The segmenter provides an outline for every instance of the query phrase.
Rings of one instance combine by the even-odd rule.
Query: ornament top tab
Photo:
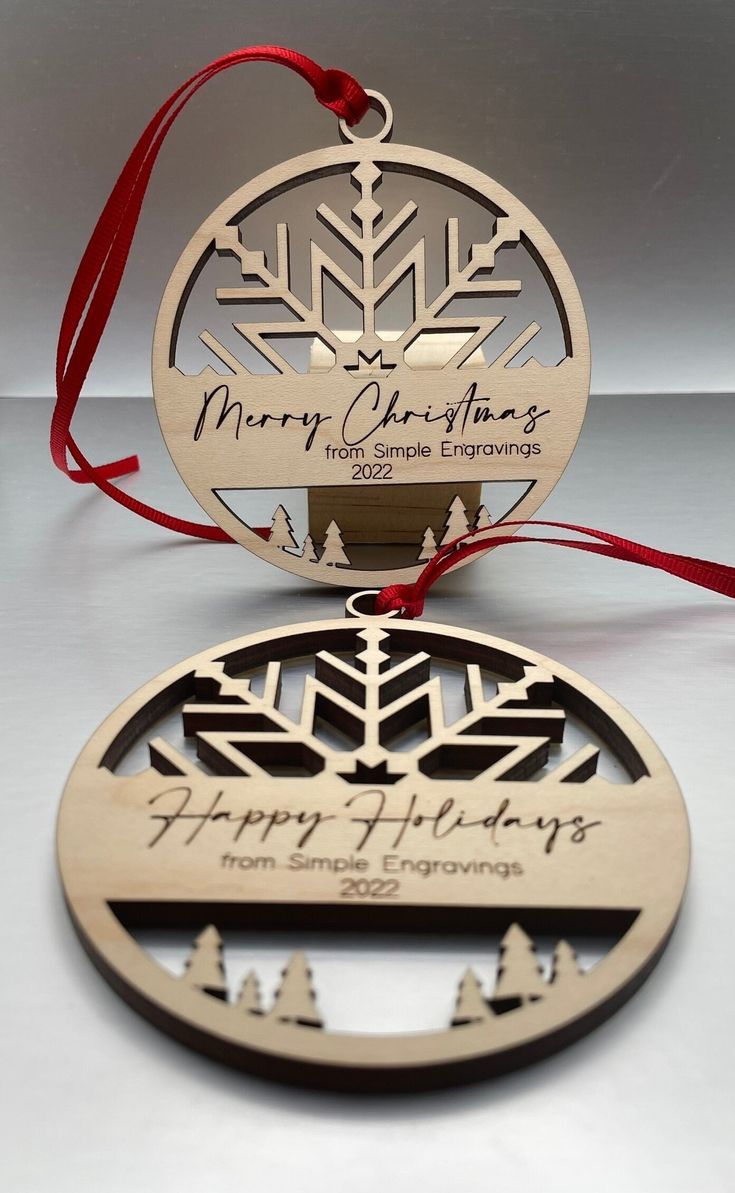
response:
[[[184,250],[166,287],[155,327],[152,383],[161,430],[182,479],[211,518],[256,555],[300,576],[351,587],[413,581],[438,547],[474,527],[531,517],[564,471],[580,432],[589,390],[589,339],[581,299],[564,257],[538,220],[506,190],[475,168],[428,150],[390,144],[393,112],[382,95],[369,93],[383,126],[375,136],[361,136],[340,120],[341,145],[309,153],[270,169],[231,195],[203,224]]]

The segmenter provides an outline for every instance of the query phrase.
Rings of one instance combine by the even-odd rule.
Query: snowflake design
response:
[[[468,664],[465,669],[465,714],[451,724],[446,724],[440,678],[430,675],[431,656],[423,651],[393,663],[388,631],[371,626],[357,632],[358,647],[351,662],[325,649],[314,656],[314,673],[305,677],[302,707],[297,721],[280,711],[281,663],[268,662],[262,695],[255,695],[249,678],[230,678],[220,661],[200,666],[195,673],[195,700],[182,707],[184,735],[195,738],[199,760],[214,773],[223,776],[261,777],[276,774],[337,776],[347,783],[392,785],[411,775],[440,778],[453,771],[472,781],[529,780],[547,764],[551,744],[562,742],[566,720],[565,711],[553,704],[553,678],[542,666],[524,666],[521,679],[499,683],[495,696],[485,696],[479,665]],[[582,782],[596,774],[599,748],[587,743],[541,781]],[[199,768],[160,737],[150,743],[151,764],[162,773],[183,775]],[[353,747],[338,750],[316,733],[319,720],[341,732]],[[398,752],[390,747],[405,732],[426,726],[428,732],[422,741]]]
[[[220,305],[283,304],[296,320],[233,322],[234,329],[281,375],[296,371],[279,348],[279,342],[296,339],[317,340],[326,350],[331,368],[344,368],[355,376],[386,377],[400,364],[412,365],[412,351],[422,339],[451,332],[457,340],[444,368],[476,367],[477,357],[470,359],[504,320],[504,315],[448,316],[447,309],[456,298],[516,297],[522,289],[520,280],[495,278],[497,253],[502,247],[519,245],[522,233],[516,220],[500,215],[488,240],[472,245],[465,263],[460,258],[458,218],[448,218],[445,230],[445,284],[434,298],[426,293],[426,238],[421,237],[407,249],[396,265],[381,277],[376,267],[383,253],[406,232],[420,209],[410,200],[388,219],[373,195],[383,178],[381,169],[370,160],[361,162],[351,173],[351,181],[361,194],[350,213],[351,227],[323,202],[316,209],[317,220],[358,260],[358,279],[348,274],[318,243],[310,243],[310,299],[303,302],[292,290],[288,224],[277,224],[275,264],[271,269],[263,251],[246,246],[236,225],[228,225],[215,236],[214,247],[219,256],[236,258],[245,285],[215,290]],[[347,342],[326,323],[323,279],[328,278],[350,298],[361,312],[362,329],[357,339]],[[390,342],[376,333],[376,311],[407,278],[411,284],[413,316],[408,325]],[[200,332],[200,340],[237,376],[250,370],[207,329]],[[541,329],[532,321],[492,363],[502,367],[510,363]]]

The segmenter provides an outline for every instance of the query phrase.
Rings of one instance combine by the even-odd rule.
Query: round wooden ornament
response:
[[[306,154],[267,171],[234,193],[204,222],[181,256],[166,288],[155,327],[152,384],[161,429],[177,469],[202,507],[228,534],[262,558],[303,577],[352,587],[413,581],[438,547],[475,526],[488,526],[511,516],[528,520],[546,497],[566,466],[579,435],[589,389],[589,342],[580,296],[563,256],[541,224],[514,196],[475,168],[435,152],[389,143],[394,119],[387,100],[369,92],[384,125],[375,136],[362,136],[340,121],[342,145]]]
[[[123,703],[92,736],[72,771],[59,814],[58,851],[66,899],[81,939],[100,971],[135,1008],[173,1036],[229,1064],[300,1083],[357,1090],[419,1089],[497,1073],[557,1050],[603,1020],[638,987],[660,956],[675,923],[686,880],[689,848],[686,814],[674,777],[658,749],[628,713],[595,686],[552,660],[504,640],[459,628],[363,614],[362,595],[348,601],[348,617],[259,632],[199,653],[159,676]],[[422,991],[438,1010],[432,1028],[374,1033],[361,1026],[364,998],[357,980],[347,1029],[330,1027],[330,982],[298,947],[303,931],[327,932],[336,943],[353,933],[462,933],[483,939],[484,960],[463,972],[461,964],[445,989]],[[235,982],[228,953],[236,934],[276,930],[286,937],[281,981],[264,987],[247,965]],[[186,954],[174,968],[162,966],[140,941],[152,931],[185,935]],[[595,964],[583,959],[590,939],[606,942]]]

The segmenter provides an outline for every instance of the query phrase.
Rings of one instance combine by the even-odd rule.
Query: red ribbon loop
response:
[[[408,619],[414,619],[420,617],[424,608],[424,597],[417,584],[397,584],[385,587],[377,594],[374,609],[375,615],[380,615],[395,611],[402,617]]]
[[[57,399],[51,421],[50,448],[54,465],[77,483],[92,483],[118,503],[154,523],[183,534],[218,541],[233,541],[220,527],[181,520],[145,504],[109,482],[139,469],[137,454],[96,467],[86,459],[71,434],[71,423],[84,383],[110,315],[121,282],[148,183],[161,147],[174,121],[189,100],[209,80],[230,67],[252,61],[269,61],[293,70],[311,85],[318,102],[352,125],[358,123],[369,109],[370,99],[356,79],[341,70],[323,68],[309,58],[293,50],[277,46],[244,47],[212,61],[181,85],[155,114],[132,151],[99,218],[73,280],[62,319],[57,349],[56,372]],[[77,463],[76,469],[69,466],[68,455]]]
[[[322,77],[314,86],[317,101],[344,119],[349,126],[354,126],[364,117],[370,105],[370,100],[361,85],[350,75],[338,69],[330,68],[322,72]]]
[[[401,618],[412,619],[422,615],[426,596],[433,585],[440,577],[473,555],[502,545],[527,542],[550,544],[606,556],[658,569],[694,584],[735,599],[735,567],[710,561],[663,551],[605,532],[574,524],[539,520],[526,521],[508,521],[470,531],[440,548],[412,584],[388,586],[377,594],[374,607],[376,616],[396,610]],[[516,535],[497,535],[498,529],[518,526],[545,526],[585,535],[597,541],[592,542],[570,539]]]
[[[242,62],[263,61],[280,64],[296,72],[312,86],[318,102],[352,125],[358,123],[370,108],[370,98],[354,77],[338,69],[325,69],[298,52],[279,46],[244,47],[213,61],[182,84],[155,114],[128,158],[93,231],[73,281],[62,318],[57,349],[56,376],[57,399],[51,422],[50,449],[55,465],[77,483],[92,483],[115,501],[152,522],[182,534],[217,541],[233,541],[219,527],[178,519],[137,500],[110,482],[139,468],[136,454],[95,467],[86,458],[71,435],[71,422],[89,369],[106,326],[123,275],[146,190],[158,153],[175,119],[200,88],[219,73]],[[486,536],[501,527],[520,526],[523,522],[507,522],[469,532],[438,550],[413,585],[390,585],[376,597],[376,613],[397,610],[402,617],[415,618],[422,614],[426,594],[439,577],[473,554],[505,544],[524,542],[544,542],[604,555],[657,568],[724,595],[735,597],[735,569],[721,564],[656,550],[619,537],[572,524],[537,521],[524,524],[553,527],[586,535],[595,542],[510,535],[497,536],[488,544]],[[68,455],[78,464],[76,469],[69,466]],[[265,538],[267,529],[253,528]]]

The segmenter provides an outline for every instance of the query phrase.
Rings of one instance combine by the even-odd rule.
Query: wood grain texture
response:
[[[589,341],[580,297],[564,258],[543,227],[517,199],[477,169],[431,151],[388,143],[393,117],[385,99],[375,99],[387,119],[376,137],[359,138],[342,127],[343,145],[310,153],[271,169],[229,197],[196,232],[173,271],[158,313],[153,348],[153,385],[159,421],[173,461],[199,503],[233,537],[261,557],[303,577],[355,587],[416,579],[428,528],[435,535],[445,497],[461,495],[471,520],[485,500],[493,523],[510,513],[477,494],[482,482],[525,482],[524,496],[512,509],[514,518],[530,518],[557,482],[577,441],[589,391]],[[312,516],[293,545],[254,532],[261,521],[228,496],[261,489],[308,489]],[[531,268],[554,310],[562,356],[544,364],[533,354],[541,326],[532,319],[518,332],[512,319],[523,285],[513,273],[514,260]],[[292,245],[288,223],[274,215],[269,253],[250,234],[250,218],[307,186],[316,229],[307,246]],[[205,368],[190,373],[180,362],[189,301],[211,284],[211,297],[231,318],[227,344],[206,326],[194,337],[207,353]],[[442,241],[420,232],[421,203],[382,198],[381,183],[406,176],[441,193]],[[329,317],[326,288],[336,288],[359,314],[359,331],[346,332]],[[403,286],[410,290],[410,311],[400,327],[385,330],[382,311]],[[483,223],[480,237],[466,233],[456,209],[468,201]],[[229,263],[236,285],[209,283],[211,265]],[[308,280],[300,286],[291,268],[298,246],[308,259]],[[340,552],[325,551],[324,538],[332,522],[340,533]],[[444,279],[437,283],[432,265],[440,253]]]
[[[440,534],[448,506],[457,495],[468,509],[479,509],[482,501],[482,484],[476,482],[452,484],[360,485],[310,488],[308,496],[308,524],[310,538],[321,543],[331,520],[337,520],[345,544],[383,545],[422,542],[428,528],[435,537]],[[428,337],[415,347],[412,363],[414,368],[437,369],[463,348],[465,337],[460,333],[448,332],[441,336]],[[332,369],[332,357],[322,340],[314,339],[310,353],[310,372],[325,373]],[[475,349],[468,358],[468,366],[484,367],[485,362],[480,349]],[[342,329],[336,333],[341,341],[356,343],[361,334]],[[396,342],[399,333],[382,333],[386,342]],[[419,559],[431,558],[423,553]]]
[[[179,1039],[235,1066],[298,1082],[347,1089],[415,1089],[495,1073],[544,1055],[579,1036],[621,1004],[649,973],[673,928],[686,881],[689,849],[686,815],[674,777],[654,743],[617,702],[565,667],[510,642],[448,626],[357,614],[363,598],[350,599],[347,618],[264,631],[203,652],[168,670],[123,703],[94,734],[71,773],[59,814],[58,853],[66,898],[78,932],[96,965],[133,1006]],[[297,933],[304,931],[476,932],[488,938],[488,964],[446,992],[446,1019],[433,1030],[394,1035],[333,1031],[320,1008],[320,973],[300,951]],[[263,991],[255,971],[230,990],[225,976],[228,932],[276,928],[294,937],[275,995]],[[189,930],[192,949],[179,976],[163,969],[135,939],[140,928]],[[593,968],[581,969],[574,944],[579,934],[610,937],[609,951]],[[447,669],[465,680],[461,705],[450,712]],[[300,709],[286,700],[291,667],[302,666]],[[126,759],[137,742],[147,743],[149,762],[126,770]],[[535,951],[539,937],[554,943],[550,970],[543,971]],[[496,977],[491,979],[492,937],[500,938]],[[614,771],[598,772],[598,760],[609,757]],[[571,748],[564,745],[572,721],[576,728]]]
[[[415,549],[429,527],[438,539],[450,504],[457,495],[468,510],[479,509],[481,504],[481,485],[475,481],[470,483],[426,485],[415,484],[382,488],[370,486],[310,488],[308,500],[308,514],[309,532],[313,540],[323,541],[329,521],[337,519],[345,544],[389,545],[409,543]]]

